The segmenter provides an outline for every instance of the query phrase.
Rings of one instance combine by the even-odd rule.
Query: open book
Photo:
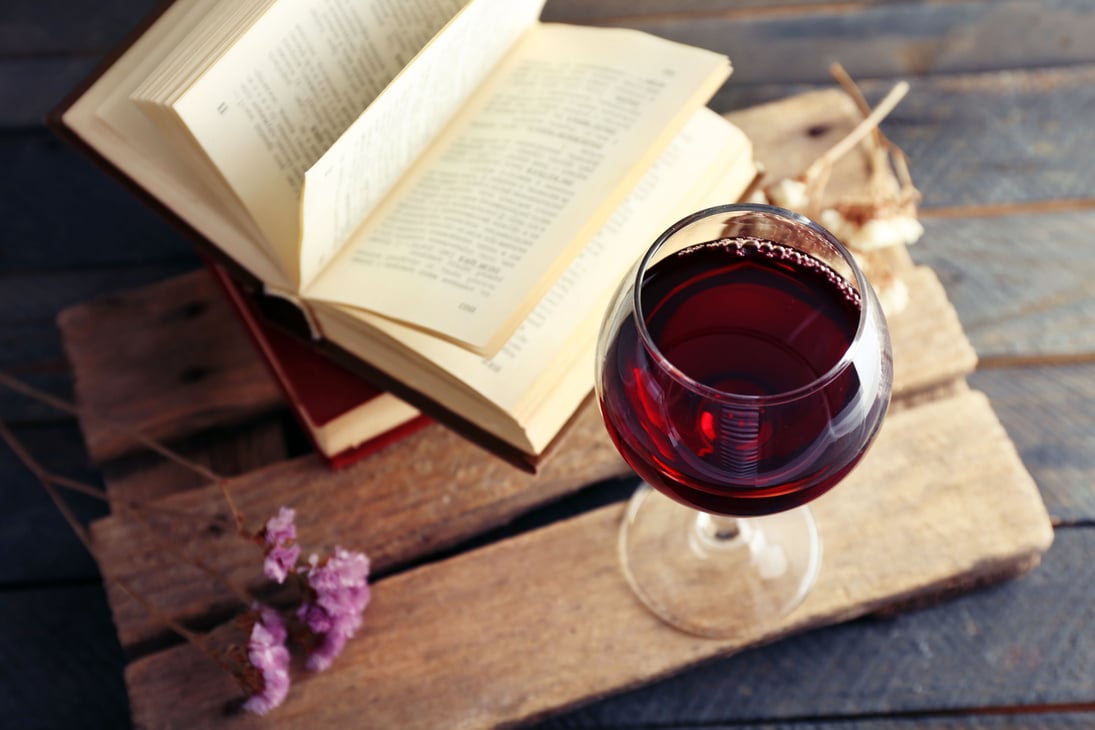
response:
[[[447,423],[457,423],[535,460],[591,391],[593,346],[603,308],[627,269],[661,229],[693,208],[738,198],[755,176],[750,147],[742,133],[703,105],[731,72],[726,57],[633,31],[539,23],[541,0],[176,0],[63,111],[63,129],[133,182],[270,295],[291,302],[304,316],[312,336],[359,363],[384,386]]]

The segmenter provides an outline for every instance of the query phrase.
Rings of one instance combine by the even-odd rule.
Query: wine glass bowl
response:
[[[702,210],[674,224],[654,242],[610,306],[600,333],[595,387],[606,426],[621,455],[656,494],[643,487],[634,497],[621,531],[621,555],[627,577],[643,602],[665,620],[692,633],[721,636],[785,613],[799,603],[818,573],[821,546],[813,519],[803,506],[833,487],[856,465],[877,433],[889,401],[892,367],[887,326],[873,291],[850,253],[827,231],[800,215],[769,206],[733,205]],[[731,600],[755,606],[744,611]]]

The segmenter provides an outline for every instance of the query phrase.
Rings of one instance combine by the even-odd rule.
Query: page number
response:
[[[222,115],[228,111],[229,107],[227,102],[223,101],[217,106],[217,112]]]

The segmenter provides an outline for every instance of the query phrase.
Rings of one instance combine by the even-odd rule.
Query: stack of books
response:
[[[630,30],[541,23],[542,0],[316,0],[177,0],[162,10],[58,109],[54,120],[61,133],[109,168],[198,241],[321,450],[332,458],[421,421],[423,412],[515,463],[534,467],[592,390],[595,343],[602,313],[631,266],[662,229],[691,210],[738,199],[757,176],[750,145],[741,131],[704,106],[732,71],[727,57]],[[316,392],[344,394],[319,416],[301,404],[321,400]],[[318,359],[322,372],[299,367],[301,352]]]

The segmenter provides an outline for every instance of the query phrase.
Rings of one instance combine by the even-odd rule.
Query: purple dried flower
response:
[[[336,547],[333,555],[320,564],[316,555],[311,556],[310,567],[303,569],[310,590],[309,595],[298,611],[298,617],[319,640],[308,657],[306,665],[309,670],[320,671],[328,667],[361,625],[363,612],[370,599],[371,592],[367,581],[370,565],[366,554]]]
[[[295,566],[301,550],[296,543],[295,510],[282,506],[276,516],[268,519],[262,533],[265,544],[264,572],[266,576],[279,583],[283,583],[289,571]]]
[[[290,654],[285,644],[287,636],[286,626],[280,615],[270,607],[258,606],[258,618],[253,626],[247,649],[248,658],[252,666],[261,674],[262,684],[260,689],[245,701],[242,708],[259,715],[264,715],[284,702],[289,690],[290,681],[289,676]]]

